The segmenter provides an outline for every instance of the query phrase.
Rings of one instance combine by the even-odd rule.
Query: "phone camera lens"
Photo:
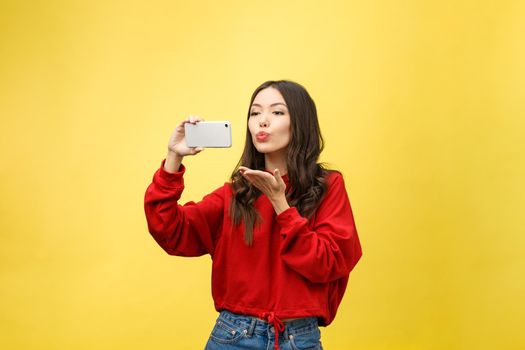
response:
[[[224,124],[224,125],[227,129],[228,125],[228,124]]]

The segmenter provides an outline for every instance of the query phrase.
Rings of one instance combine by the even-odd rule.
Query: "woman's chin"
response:
[[[258,152],[266,155],[278,152],[283,150],[283,148],[279,148],[274,146],[262,144],[257,144],[259,145],[255,145],[255,147]]]
[[[255,147],[258,152],[261,153],[265,154],[274,152],[275,151],[274,147],[272,147],[267,145],[261,144],[263,145],[256,145]]]

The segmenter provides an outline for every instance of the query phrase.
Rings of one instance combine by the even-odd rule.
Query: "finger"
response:
[[[243,169],[251,174],[257,175],[259,176],[263,176],[270,175],[265,172],[258,170],[251,169],[243,166],[239,167]]]
[[[261,183],[260,179],[252,175],[249,175],[243,174],[243,176],[249,183],[257,188],[262,191],[265,188],[264,183]]]
[[[241,175],[251,181],[254,179],[253,174],[251,174],[250,175],[249,170],[240,170]]]
[[[260,177],[260,178],[266,180],[264,181],[269,181],[273,180],[274,175],[270,173],[265,171],[256,170],[255,172],[254,170],[254,174]]]
[[[199,153],[204,149],[200,147],[194,147],[190,149],[190,153],[191,155],[195,155]]]
[[[254,183],[254,179],[253,177],[249,175],[244,172],[241,172],[241,176],[247,181],[251,184],[253,185]]]
[[[256,171],[249,169],[242,171],[242,174],[251,177],[252,179],[256,179],[261,178],[260,173],[259,175]]]
[[[193,117],[194,116],[189,115],[191,116],[189,116],[179,124],[179,126],[184,127],[184,125],[188,123],[192,123]]]
[[[260,181],[259,180],[258,176],[254,174],[249,170],[241,173],[242,176],[247,179],[247,180],[252,183]]]
[[[188,120],[188,122],[192,124],[196,124],[205,120],[202,117],[194,115],[190,115],[187,120]]]
[[[189,118],[186,118],[177,125],[177,128],[184,128],[184,125],[189,122]]]
[[[245,179],[246,179],[253,185],[264,192],[272,184],[268,180],[274,181],[276,181],[272,179],[270,174],[268,174],[268,178],[260,176],[259,174],[256,174],[252,172],[246,172],[242,174]]]
[[[284,184],[284,181],[279,170],[280,169],[275,169],[274,174],[275,179],[276,179],[279,184]]]
[[[250,177],[250,181],[255,185],[262,190],[262,189],[274,186],[276,181],[271,174],[265,172],[259,171],[252,171],[254,170],[245,172],[245,175]]]

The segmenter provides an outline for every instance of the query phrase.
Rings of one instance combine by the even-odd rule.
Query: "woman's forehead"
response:
[[[277,105],[282,105],[286,106],[286,102],[280,92],[274,88],[270,87],[262,90],[257,94],[251,106],[260,106],[258,107]]]

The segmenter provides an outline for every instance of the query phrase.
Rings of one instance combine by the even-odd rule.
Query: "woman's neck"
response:
[[[273,172],[275,169],[279,169],[279,170],[282,176],[283,175],[287,174],[287,173],[286,150],[281,150],[283,151],[279,151],[265,154],[265,166],[266,170]]]

